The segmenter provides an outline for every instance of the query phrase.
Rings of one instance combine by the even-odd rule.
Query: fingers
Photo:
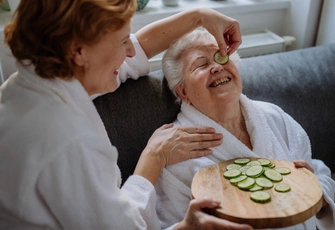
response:
[[[215,38],[217,42],[219,50],[222,56],[224,56],[228,53],[227,46],[227,45],[223,36],[221,35],[217,36]]]
[[[214,133],[215,129],[208,127],[178,127],[180,131],[185,132],[183,135],[180,135],[179,140],[180,142],[184,143],[184,153],[186,159],[196,158],[209,155],[213,152],[210,148],[218,146],[222,144],[223,135],[219,133]]]
[[[190,134],[202,134],[209,133],[207,134],[214,133],[215,133],[215,129],[211,127],[200,127],[184,126],[179,126],[178,129],[182,131],[186,132]]]
[[[220,207],[220,202],[216,200],[212,199],[208,197],[204,197],[202,198],[198,198],[191,201],[185,218],[183,222],[184,222],[184,226],[188,229],[216,229],[245,230],[251,230],[253,229],[250,225],[236,223],[232,222],[209,215],[202,211],[206,208],[212,209]]]
[[[303,168],[302,167],[307,169],[313,173],[314,173],[314,170],[306,161],[302,160],[298,160],[293,162],[295,166],[295,167],[299,168]]]
[[[218,208],[220,205],[220,201],[215,200],[209,197],[204,197],[202,198],[194,199],[190,201],[189,208],[192,209],[197,210],[201,210],[205,208]]]
[[[217,41],[220,52],[223,56],[227,54],[231,55],[233,53],[236,51],[242,42],[242,38],[238,21],[234,20],[229,27],[227,27],[223,34],[219,34],[215,36],[216,41]]]

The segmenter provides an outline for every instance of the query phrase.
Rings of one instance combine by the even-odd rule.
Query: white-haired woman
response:
[[[170,88],[181,103],[181,110],[174,124],[175,126],[184,125],[207,125],[213,127],[224,136],[222,145],[213,148],[213,154],[208,156],[190,160],[166,167],[163,171],[156,186],[158,193],[158,213],[162,228],[169,228],[182,219],[185,214],[188,204],[191,200],[191,185],[192,179],[196,172],[202,168],[221,161],[241,157],[252,157],[278,159],[295,162],[296,167],[305,167],[315,173],[321,184],[324,194],[323,208],[321,210],[322,215],[310,219],[303,223],[286,229],[334,229],[334,203],[335,183],[330,176],[330,170],[322,161],[311,158],[311,151],[309,138],[301,126],[291,117],[276,105],[264,102],[250,100],[246,95],[242,94],[242,82],[236,66],[240,59],[236,52],[229,57],[214,57],[218,50],[214,37],[204,30],[196,30],[178,40],[168,49],[163,58],[163,71],[168,82]]]

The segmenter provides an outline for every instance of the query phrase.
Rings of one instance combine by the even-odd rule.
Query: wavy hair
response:
[[[193,49],[198,47],[202,47],[205,45],[213,44],[217,44],[217,43],[213,35],[211,35],[208,31],[203,28],[199,28],[185,35],[178,40],[171,44],[169,48],[165,53],[162,60],[162,69],[165,77],[168,83],[169,88],[176,97],[176,101],[180,102],[181,100],[179,96],[176,92],[176,88],[183,83],[183,77],[182,72],[183,68],[183,64],[181,61],[181,57],[183,53],[190,49]],[[236,51],[228,58],[236,65],[240,62],[240,58]]]
[[[26,0],[22,0],[13,16],[13,21],[5,27],[5,41],[9,46],[15,59],[23,64],[23,60],[28,60],[35,66],[35,70],[38,75],[43,78],[51,78],[58,77],[66,79],[72,78],[77,67],[73,61],[69,53],[70,43],[74,41],[88,45],[93,45],[97,43],[107,31],[112,31],[120,29],[131,19],[135,12],[137,4],[135,0],[36,0],[32,1]]]

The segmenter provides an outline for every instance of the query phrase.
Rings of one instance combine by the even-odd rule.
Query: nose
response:
[[[127,45],[126,50],[126,55],[127,57],[131,57],[135,56],[136,52],[134,46],[134,45],[131,40],[130,40]]]
[[[214,62],[210,70],[211,72],[211,74],[215,74],[224,70],[223,65],[219,64],[215,62],[215,64]]]

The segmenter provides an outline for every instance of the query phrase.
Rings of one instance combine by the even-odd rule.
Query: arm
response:
[[[155,185],[162,170],[165,166],[177,163],[191,158],[195,158],[211,154],[213,152],[208,148],[220,145],[223,137],[222,134],[215,133],[214,128],[204,127],[182,127],[184,126],[175,127],[171,124],[164,125],[156,130],[149,140],[147,146],[143,151],[137,164],[133,175],[138,175],[143,177],[150,181],[154,185]]]
[[[39,176],[36,188],[42,203],[41,208],[46,206],[49,213],[49,217],[54,219],[64,229],[97,229],[101,230],[106,229],[159,229],[159,225],[155,210],[155,203],[156,195],[153,185],[143,178],[137,177],[129,178],[122,190],[117,186],[119,178],[119,170],[116,165],[117,157],[117,153],[115,148],[110,146],[107,142],[103,142],[98,137],[86,135],[86,138],[82,138],[62,148],[62,152],[53,158],[52,161],[45,165]],[[36,206],[36,211],[40,208]]]
[[[150,58],[162,52],[168,48],[171,43],[185,34],[190,32],[200,26],[206,28],[217,40],[221,53],[226,54],[228,49],[229,54],[233,53],[241,43],[241,36],[239,27],[239,23],[235,20],[209,8],[203,8],[199,9],[195,9],[187,10],[150,24],[144,27],[137,32],[135,34],[146,54]]]

